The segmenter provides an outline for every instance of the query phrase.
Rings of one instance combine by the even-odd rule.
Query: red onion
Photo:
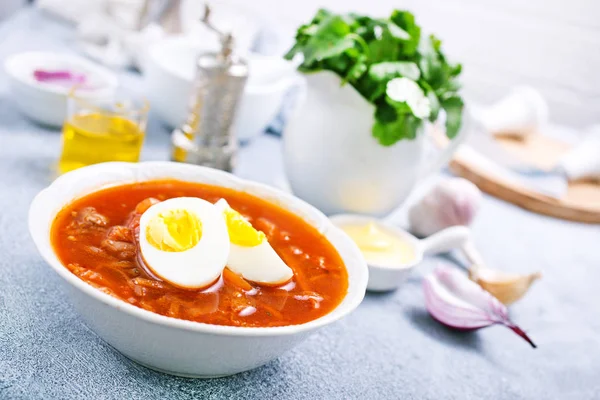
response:
[[[450,267],[442,266],[435,269],[432,273],[425,277],[423,284],[426,305],[427,309],[433,318],[445,325],[456,329],[469,330],[477,329],[496,324],[504,325],[512,330],[535,348],[536,346],[523,330],[514,324],[509,318],[507,308],[498,300],[462,273]]]
[[[63,84],[67,84],[71,86],[76,84],[80,84],[85,83],[86,79],[85,75],[80,73],[76,73],[66,70],[60,70],[52,71],[36,69],[33,74],[35,79],[39,82],[43,82]]]

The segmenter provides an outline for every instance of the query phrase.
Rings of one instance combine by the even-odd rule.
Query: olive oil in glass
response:
[[[69,98],[69,116],[63,127],[63,147],[58,167],[61,174],[84,166],[104,162],[115,161],[138,162],[145,134],[147,107],[134,109],[130,106],[126,107],[123,103],[118,103],[111,107],[92,105],[89,101],[75,98]]]

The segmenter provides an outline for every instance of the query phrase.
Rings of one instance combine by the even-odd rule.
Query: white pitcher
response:
[[[293,193],[328,214],[341,213],[356,213],[381,216],[389,213],[400,205],[423,176],[438,169],[449,160],[462,138],[457,137],[442,151],[434,157],[426,159],[425,133],[419,131],[415,140],[402,140],[391,146],[382,146],[371,134],[374,118],[374,106],[369,103],[349,84],[341,86],[340,78],[329,70],[306,75],[307,84],[294,113],[289,117],[284,133],[284,159],[287,176]]]

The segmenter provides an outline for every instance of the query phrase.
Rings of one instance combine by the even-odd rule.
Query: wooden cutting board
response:
[[[458,155],[450,163],[450,169],[456,174],[470,180],[478,186],[482,191],[528,210],[538,213],[568,220],[587,223],[600,223],[600,182],[584,181],[571,182],[567,192],[563,198],[557,199],[544,195],[527,188],[491,175]],[[569,149],[568,145],[556,139],[544,135],[534,134],[521,139],[509,136],[496,135],[496,141],[516,156],[540,168],[549,169],[554,165],[562,154]]]

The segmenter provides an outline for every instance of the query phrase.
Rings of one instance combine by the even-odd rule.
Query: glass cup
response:
[[[145,134],[149,106],[146,101],[137,103],[130,100],[108,100],[78,95],[77,90],[72,90],[67,101],[68,108],[67,118],[63,126],[62,141],[62,151],[58,165],[58,169],[61,174],[81,167],[102,162],[115,161],[138,162]]]

